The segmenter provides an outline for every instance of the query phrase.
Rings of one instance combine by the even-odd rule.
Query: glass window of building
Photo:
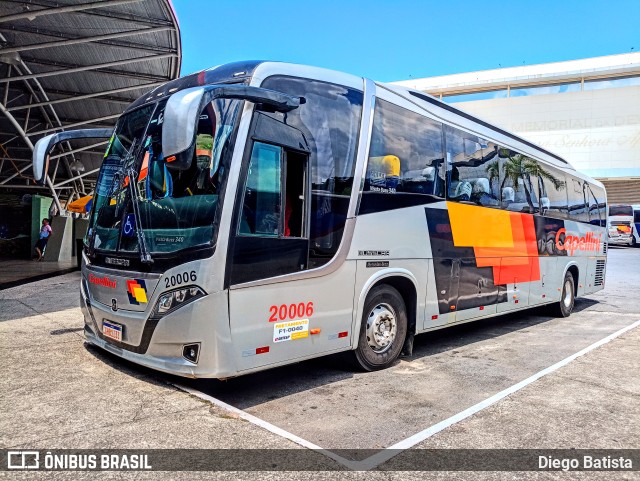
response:
[[[570,92],[577,92],[581,91],[581,85],[578,81],[573,83],[568,83],[549,85],[534,86],[517,88],[510,88],[510,97],[530,96],[537,95],[542,95],[563,93]]]
[[[508,92],[506,88],[501,90],[497,90],[481,92],[476,92],[463,94],[447,95],[443,95],[442,99],[446,102],[451,103],[473,101],[485,100],[503,98],[508,98]]]
[[[594,80],[586,80],[584,83],[584,91],[594,90],[615,88],[632,86],[636,86],[640,85],[640,77],[637,76],[633,77],[627,77],[606,79]]]

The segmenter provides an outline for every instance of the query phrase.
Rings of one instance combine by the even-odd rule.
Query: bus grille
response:
[[[607,252],[608,246],[607,242],[603,242],[603,254],[606,254]]]
[[[594,282],[594,286],[602,286],[604,282],[604,275],[605,261],[603,260],[597,260],[596,263],[595,277]]]

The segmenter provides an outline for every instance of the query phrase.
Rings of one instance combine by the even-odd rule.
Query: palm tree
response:
[[[556,190],[562,190],[565,186],[565,182],[560,180],[548,171],[543,168],[538,161],[534,159],[526,158],[525,165],[525,170],[527,174],[536,176],[547,180],[551,182]]]
[[[486,169],[485,169],[489,176],[489,182],[492,187],[494,180],[499,181],[500,173],[499,160],[496,160],[487,165]],[[502,187],[501,185],[499,194],[500,198],[500,201],[502,201]]]
[[[499,158],[507,158],[502,167],[503,173],[503,180],[500,187],[500,195],[502,198],[502,192],[506,182],[510,179],[515,191],[519,191],[519,184],[518,180],[522,179],[522,184],[524,189],[525,197],[531,212],[535,212],[532,198],[533,186],[531,182],[531,176],[535,176],[539,179],[545,179],[552,183],[556,190],[562,190],[565,186],[565,182],[557,178],[543,167],[538,161],[522,154],[517,154],[509,149],[500,149]],[[486,170],[489,175],[490,182],[499,177],[499,171],[498,160],[486,166]]]

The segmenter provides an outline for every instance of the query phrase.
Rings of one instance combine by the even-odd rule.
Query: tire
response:
[[[573,310],[575,302],[575,284],[573,276],[570,272],[567,272],[564,278],[561,299],[552,309],[553,313],[556,317],[568,317]]]
[[[366,371],[372,371],[387,368],[395,362],[401,353],[407,332],[407,315],[404,300],[396,289],[388,285],[379,285],[372,289],[367,296],[364,307],[357,349],[353,353],[356,366]]]

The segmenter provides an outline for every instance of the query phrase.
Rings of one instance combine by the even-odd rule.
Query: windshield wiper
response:
[[[134,177],[136,173],[132,165],[125,171],[129,179],[128,185],[135,221],[135,228],[140,251],[140,258],[142,263],[147,264],[154,263],[148,250],[140,216],[140,212]],[[132,158],[136,159],[143,144],[136,137],[125,155],[121,163],[121,167],[114,173],[112,185],[106,198],[111,198],[120,185],[124,170],[124,166],[127,165]],[[97,229],[104,207],[109,204],[105,201],[99,209],[96,215],[95,224],[90,238],[89,253],[91,257],[95,257],[95,242]],[[116,217],[118,208],[116,204]]]
[[[110,204],[105,201],[101,205],[96,214],[94,222],[90,234],[89,239],[88,254],[90,258],[95,258],[95,243],[97,235],[97,227],[99,226],[105,207]],[[106,199],[110,199],[114,195],[121,183],[121,179],[123,170],[121,165],[113,175],[112,182],[106,195]],[[126,155],[126,157],[130,157],[131,152],[135,145],[135,139]]]
[[[143,264],[152,264],[153,260],[148,250],[140,216],[139,202],[137,192],[137,183],[135,180],[135,170],[131,166],[127,172],[129,179],[129,192],[131,199],[135,222],[135,226],[140,252],[140,259]]]

